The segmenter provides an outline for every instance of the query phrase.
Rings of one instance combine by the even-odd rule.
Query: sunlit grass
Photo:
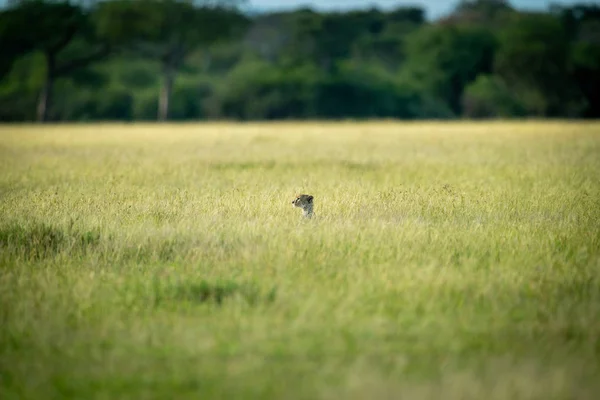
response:
[[[391,398],[430,399],[593,399],[600,390],[600,130],[598,123],[339,123],[28,126],[0,126],[0,398],[284,398],[288,399]],[[290,203],[297,192],[315,195],[315,219],[306,222]]]

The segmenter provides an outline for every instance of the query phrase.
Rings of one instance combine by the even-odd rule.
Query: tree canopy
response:
[[[455,118],[568,117],[597,118],[600,114],[600,7],[595,5],[551,6],[546,12],[519,12],[506,0],[461,0],[452,13],[436,21],[426,21],[424,9],[404,6],[393,10],[368,9],[345,12],[318,12],[308,9],[253,15],[245,14],[235,0],[113,0],[78,2],[55,0],[11,1],[0,13],[0,46],[4,51],[0,63],[0,119],[5,121],[50,120],[62,121],[101,120],[233,119],[250,120],[300,118]]]

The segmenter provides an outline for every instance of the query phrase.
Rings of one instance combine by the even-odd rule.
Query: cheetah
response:
[[[292,203],[293,207],[297,207],[303,209],[303,216],[310,219],[313,215],[313,201],[314,197],[312,195],[300,194],[295,199]]]

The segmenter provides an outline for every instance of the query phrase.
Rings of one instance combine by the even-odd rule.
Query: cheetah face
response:
[[[309,206],[313,204],[313,197],[312,195],[300,194],[302,195],[298,195],[292,203],[293,207],[296,207],[304,209],[308,208]]]

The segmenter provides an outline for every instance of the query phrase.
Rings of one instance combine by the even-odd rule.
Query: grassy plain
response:
[[[232,398],[345,399],[595,399],[600,390],[600,123],[355,123],[25,126],[0,126],[0,392],[2,399],[226,399]],[[304,222],[290,203],[297,192],[314,194],[316,219]]]

